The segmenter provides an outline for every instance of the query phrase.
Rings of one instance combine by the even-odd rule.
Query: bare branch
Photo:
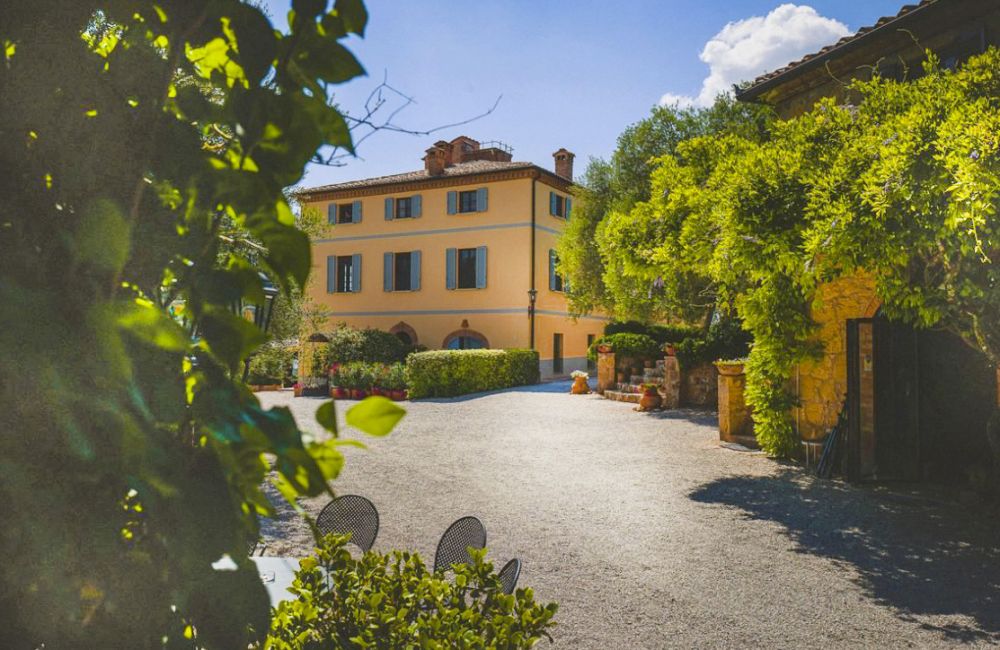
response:
[[[465,125],[489,116],[496,110],[503,96],[498,96],[491,107],[482,113],[464,120],[422,129],[406,127],[395,122],[396,117],[408,107],[417,103],[416,99],[389,84],[387,73],[383,73],[383,79],[368,95],[359,114],[353,115],[346,111],[342,111],[352,134],[355,154],[340,147],[335,147],[325,156],[317,153],[311,164],[337,167],[347,165],[346,158],[357,157],[356,151],[360,145],[375,134],[383,131],[418,136],[427,136],[439,131]],[[382,120],[379,116],[390,106],[395,106]]]

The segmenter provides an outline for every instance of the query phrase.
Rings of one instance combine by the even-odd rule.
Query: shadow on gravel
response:
[[[659,411],[650,411],[643,414],[647,417],[660,420],[673,421],[682,421],[693,422],[702,425],[709,426],[714,428],[718,426],[718,416],[716,412],[685,408],[679,408]]]
[[[780,523],[801,552],[829,558],[857,572],[856,582],[874,599],[897,610],[897,616],[959,642],[1000,641],[1000,543],[993,517],[958,504],[937,502],[924,498],[815,479],[790,468],[776,476],[732,477],[719,479],[694,490],[689,497],[696,502],[729,506],[743,510],[748,518]],[[974,622],[967,624],[932,625],[920,616],[966,616]]]

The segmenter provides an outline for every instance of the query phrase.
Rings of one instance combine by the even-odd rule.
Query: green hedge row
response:
[[[407,358],[406,367],[410,398],[433,397],[446,397],[523,385],[539,383],[539,357],[537,351],[521,349],[498,350],[490,349],[472,350],[445,350],[414,353]]]

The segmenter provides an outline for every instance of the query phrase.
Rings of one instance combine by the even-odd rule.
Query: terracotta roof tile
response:
[[[445,168],[443,174],[432,176],[424,169],[408,172],[320,186],[301,190],[298,194],[306,195],[386,185],[452,177],[458,177],[483,173],[521,169],[534,167],[533,163],[527,162],[510,162],[477,160],[456,164]]]

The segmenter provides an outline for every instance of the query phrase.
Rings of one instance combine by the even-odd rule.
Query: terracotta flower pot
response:
[[[662,400],[657,390],[653,389],[644,391],[644,392],[639,404],[639,408],[644,411],[657,409],[661,406]]]
[[[340,399],[346,399],[350,394],[348,389],[341,387],[335,387],[333,397]]]
[[[302,387],[298,385],[294,385],[296,386],[293,386],[293,396],[296,397],[301,397],[302,395]]]
[[[571,394],[577,395],[582,394],[588,394],[591,392],[588,384],[587,377],[580,376],[575,378],[571,390]]]
[[[398,401],[402,401],[406,399],[406,389],[395,389],[391,391],[391,399]]]
[[[676,347],[672,344],[667,344],[664,349],[666,356],[676,356]]]

